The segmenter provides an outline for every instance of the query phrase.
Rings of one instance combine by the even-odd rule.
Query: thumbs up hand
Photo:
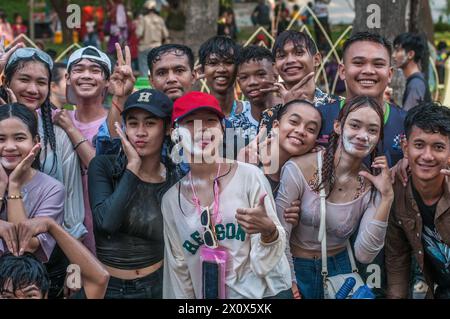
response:
[[[272,220],[267,214],[265,207],[264,200],[267,194],[262,194],[264,195],[260,196],[258,204],[253,208],[241,208],[237,209],[236,214],[237,223],[238,222],[247,234],[254,234],[261,233],[261,240],[266,243],[274,242],[278,237],[278,232],[275,224]]]

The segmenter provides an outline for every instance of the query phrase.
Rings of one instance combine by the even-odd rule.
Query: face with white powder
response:
[[[185,160],[189,163],[214,163],[219,156],[219,149],[222,144],[223,136],[223,128],[219,117],[213,112],[206,110],[199,110],[188,115],[180,121],[179,126],[176,131],[179,136],[179,142],[184,151]]]
[[[368,106],[363,106],[349,113],[342,128],[339,122],[336,124],[335,129],[336,133],[341,136],[341,139],[344,151],[353,156],[363,158],[370,154],[376,146],[380,137],[381,125],[381,121],[380,117],[375,110]]]

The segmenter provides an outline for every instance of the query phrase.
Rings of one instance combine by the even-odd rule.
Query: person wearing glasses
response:
[[[163,228],[163,218],[161,212],[161,196],[179,179],[172,163],[163,163],[162,153],[163,145],[167,141],[172,105],[172,101],[164,94],[154,89],[144,89],[135,92],[128,97],[124,105],[123,117],[125,132],[121,130],[120,126],[116,121],[116,130],[121,139],[122,149],[119,155],[100,155],[93,158],[88,169],[88,185],[91,209],[93,213],[94,231],[98,257],[111,276],[105,296],[106,299],[162,298],[162,270],[164,251]]]
[[[270,186],[263,173],[254,165],[223,159],[219,150],[222,146],[224,128],[223,124],[224,114],[216,98],[209,94],[198,92],[191,92],[175,100],[172,118],[172,141],[176,142],[174,155],[179,154],[178,149],[182,146],[184,159],[190,166],[190,172],[169,189],[162,199],[162,211],[164,219],[164,237],[165,245],[163,298],[175,298],[198,299],[206,298],[204,290],[219,290],[224,287],[226,298],[292,298],[291,279],[288,261],[283,252],[286,244],[285,232],[276,215],[275,205]],[[205,250],[212,254],[217,250],[217,256],[226,254],[225,275],[221,277],[217,270],[218,266],[210,263],[207,268],[202,254]],[[209,280],[210,286],[203,287],[203,280]],[[174,156],[173,161],[179,160]]]
[[[34,112],[38,118],[39,134],[42,146],[42,150],[40,154],[41,171],[53,177],[62,183],[66,189],[64,205],[64,217],[63,226],[74,238],[81,239],[87,232],[84,222],[85,212],[83,202],[83,196],[82,179],[79,159],[76,152],[76,147],[62,128],[53,124],[50,97],[51,71],[53,67],[53,62],[50,56],[41,50],[33,48],[24,48],[16,45],[6,53],[0,54],[0,73],[3,72],[2,79],[2,89],[8,93],[3,97],[4,102],[17,102],[24,105]],[[62,296],[62,291],[65,275],[65,265],[60,258],[52,255],[47,266],[52,282],[49,297]],[[59,250],[55,249],[53,253],[57,255]]]

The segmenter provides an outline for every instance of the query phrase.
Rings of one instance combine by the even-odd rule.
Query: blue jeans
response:
[[[105,296],[105,299],[162,299],[163,266],[161,268],[147,276],[131,280],[125,280],[113,277],[110,278]]]
[[[294,268],[298,287],[303,299],[324,299],[323,286],[323,280],[321,272],[322,263],[322,259],[310,259],[293,257]],[[332,276],[340,274],[349,273],[352,271],[350,262],[347,251],[346,250],[334,256],[327,257],[328,276]]]

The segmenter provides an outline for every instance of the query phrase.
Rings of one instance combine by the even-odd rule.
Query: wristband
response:
[[[73,148],[73,150],[75,150],[83,143],[87,141],[87,139],[85,138],[81,139]]]
[[[117,102],[116,104],[112,98],[111,102],[114,107],[118,110],[119,114],[123,113],[122,112],[122,111],[118,105]]]

